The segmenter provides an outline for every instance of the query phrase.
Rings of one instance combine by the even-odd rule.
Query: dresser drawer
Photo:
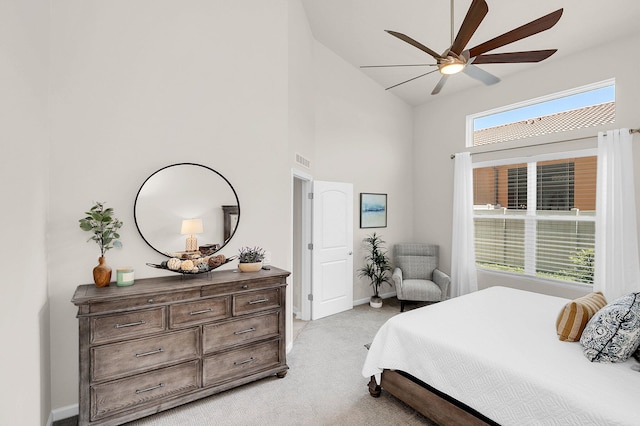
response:
[[[188,290],[174,293],[164,294],[154,294],[147,296],[93,303],[90,304],[89,311],[91,313],[99,313],[111,311],[126,310],[159,304],[183,301],[200,297],[200,291],[196,289]]]
[[[190,362],[111,382],[91,386],[90,390],[91,396],[91,421],[97,420],[128,409],[132,409],[143,403],[156,403],[164,398],[173,397],[194,390],[198,388],[198,365],[197,361]]]
[[[91,343],[94,344],[107,342],[125,338],[140,337],[165,330],[165,316],[166,311],[164,307],[155,308],[135,311],[121,314],[97,317],[92,317],[90,321],[91,325]]]
[[[279,355],[279,340],[275,340],[211,356],[204,359],[203,372],[203,386],[213,385],[224,381],[228,379],[240,378],[263,369],[279,365],[281,361]]]
[[[262,338],[275,337],[279,334],[279,322],[280,312],[271,312],[273,313],[259,315],[254,317],[217,324],[204,325],[203,330],[203,353],[209,353],[238,344],[251,342]]]
[[[280,307],[280,288],[274,288],[261,291],[257,291],[240,294],[233,296],[233,314],[234,316],[257,312],[269,309]]]
[[[230,317],[230,297],[219,297],[204,299],[193,302],[170,305],[169,323],[171,328],[198,324],[204,322],[223,319]]]
[[[91,381],[101,381],[131,374],[139,373],[147,369],[161,367],[170,364],[193,359],[199,355],[199,329],[195,328],[179,332],[171,333],[156,337],[144,338],[122,343],[117,343],[91,348]]]
[[[210,296],[227,294],[268,288],[282,285],[283,281],[280,277],[270,277],[269,278],[255,279],[231,283],[218,283],[205,286],[202,287],[201,292],[202,296]]]

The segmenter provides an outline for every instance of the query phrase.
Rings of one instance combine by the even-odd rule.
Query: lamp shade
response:
[[[190,234],[190,235],[203,233],[203,224],[202,219],[186,219],[182,221],[181,234],[185,235]]]

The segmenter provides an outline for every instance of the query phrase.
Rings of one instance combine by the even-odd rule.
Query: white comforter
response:
[[[362,371],[363,376],[379,375],[383,369],[394,369],[406,372],[464,403],[502,425],[640,425],[640,373],[630,368],[638,363],[632,359],[624,363],[612,364],[591,363],[583,356],[580,342],[559,342],[554,322],[567,299],[501,287],[491,287],[471,294],[410,311],[393,317],[380,328],[371,346]]]

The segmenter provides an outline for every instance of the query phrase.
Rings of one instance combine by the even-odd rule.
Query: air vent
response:
[[[298,153],[295,154],[295,159],[296,163],[308,169],[309,167],[310,169],[310,160]]]

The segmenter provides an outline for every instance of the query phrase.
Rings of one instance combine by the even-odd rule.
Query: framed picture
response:
[[[382,228],[387,226],[387,194],[369,193],[360,193],[360,228]]]

